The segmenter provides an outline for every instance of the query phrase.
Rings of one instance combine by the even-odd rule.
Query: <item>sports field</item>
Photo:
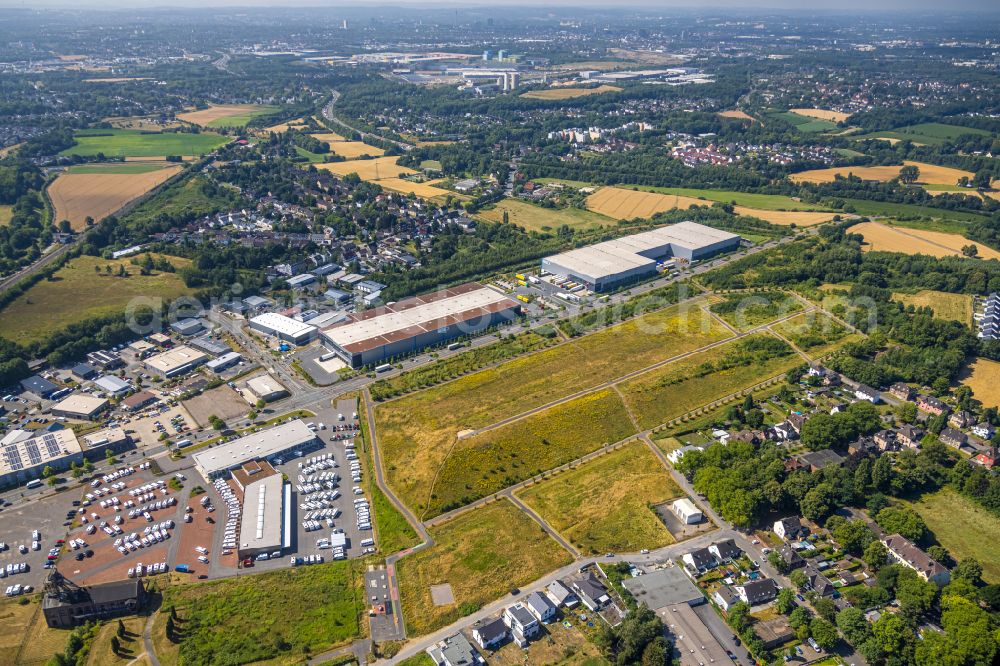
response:
[[[916,144],[931,145],[941,145],[947,141],[952,140],[964,134],[971,134],[988,137],[991,133],[985,130],[941,123],[922,123],[884,131],[880,131],[852,137],[857,140],[872,139],[885,139],[894,143],[903,140],[910,140]]]
[[[419,515],[427,508],[429,489],[461,432],[482,428],[658,362],[732,336],[725,328],[697,307],[675,306],[573,340],[431,388],[380,404],[376,410],[378,434],[386,464],[388,480],[402,500]],[[462,443],[463,448],[481,441],[490,446],[509,431],[499,429]],[[533,421],[522,426],[535,427]]]
[[[640,427],[644,429],[653,428],[733,393],[750,387],[768,378],[781,374],[804,361],[784,343],[769,335],[761,334],[741,339],[686,358],[623,383],[619,387],[631,412],[636,415]]]
[[[44,280],[34,285],[0,312],[0,335],[15,342],[28,343],[44,338],[53,331],[91,317],[122,313],[131,299],[138,297],[160,297],[168,299],[191,293],[178,273],[163,273],[156,271],[147,276],[140,275],[138,267],[131,264],[130,259],[110,260],[84,255],[74,259],[55,273],[52,280]],[[178,270],[190,263],[186,258],[166,257]],[[120,265],[131,274],[127,277],[115,276]],[[112,268],[111,275],[106,270],[107,265]]]
[[[896,301],[917,307],[931,307],[936,318],[954,320],[972,326],[972,296],[965,294],[957,294],[939,291],[923,290],[913,294],[894,293],[892,298]]]
[[[345,176],[351,173],[356,173],[362,180],[371,181],[376,181],[387,178],[398,178],[402,175],[408,175],[416,173],[413,169],[396,164],[398,157],[389,156],[366,160],[354,160],[317,164],[316,167],[327,170],[336,175]]]
[[[400,588],[400,596],[409,636],[422,635],[447,625],[508,593],[512,587],[525,585],[552,571],[570,563],[573,558],[543,531],[539,525],[505,499],[461,515],[445,524],[430,530],[435,542],[433,547],[420,550],[400,560],[396,565]],[[430,590],[431,586],[450,584],[454,602],[434,606]]]
[[[379,185],[386,189],[406,194],[412,193],[417,196],[425,199],[429,199],[437,197],[445,197],[450,194],[454,196],[461,196],[447,190],[436,186],[429,182],[421,183],[412,182],[398,178],[384,178],[378,181]]]
[[[525,98],[547,100],[565,100],[580,97],[613,92],[618,92],[622,90],[620,87],[608,85],[602,85],[590,88],[565,87],[531,91],[522,94],[521,96]]]
[[[867,245],[865,249],[876,251],[899,252],[906,254],[922,254],[936,257],[961,256],[961,248],[971,244],[977,247],[979,257],[987,259],[1000,259],[1000,253],[980,243],[967,239],[960,235],[926,230],[892,226],[876,222],[866,222],[849,227],[850,233],[862,234]]]
[[[954,559],[974,558],[982,565],[984,578],[988,583],[1000,583],[1000,560],[995,549],[1000,541],[1000,518],[972,500],[947,486],[936,492],[923,495],[919,500],[907,503],[919,513],[938,542],[947,549]]]
[[[639,191],[617,187],[604,187],[587,198],[587,205],[590,210],[615,219],[627,220],[637,218],[648,218],[657,213],[668,211],[676,208],[685,209],[695,206],[711,206],[714,202],[681,194],[670,194],[640,190]],[[738,214],[757,217],[773,224],[786,225],[810,226],[832,220],[834,213],[800,211],[796,210],[784,211],[754,208],[738,205],[733,208]]]
[[[229,138],[210,132],[202,132],[198,134],[179,132],[147,132],[136,130],[112,129],[79,130],[74,136],[78,144],[63,151],[61,155],[95,156],[101,153],[109,157],[141,157],[148,158],[175,155],[199,155],[207,153],[228,142]]]
[[[774,330],[789,340],[799,349],[807,354],[812,358],[820,358],[837,350],[847,344],[861,339],[862,335],[850,333],[845,327],[828,316],[820,312],[808,312],[773,326]]]
[[[162,164],[121,164],[104,167],[95,165],[73,167],[50,184],[47,191],[55,210],[54,220],[69,220],[75,231],[84,230],[87,216],[98,222],[116,212],[129,202],[141,196],[181,171],[183,166]]]
[[[1000,407],[1000,362],[993,361],[985,358],[976,358],[964,372],[960,382],[973,390],[974,397],[982,403],[984,407]]]
[[[572,207],[562,208],[547,208],[516,199],[504,199],[494,206],[479,213],[480,218],[494,222],[501,222],[505,211],[511,224],[523,227],[526,231],[554,232],[564,225],[574,229],[588,230],[607,225],[614,225],[614,220],[592,211]]]
[[[651,507],[683,494],[659,460],[644,443],[635,442],[519,492],[518,496],[582,553],[627,552],[658,548],[674,542],[673,537]]]
[[[234,105],[211,105],[206,109],[177,114],[178,120],[205,127],[219,128],[226,127],[243,127],[257,116],[264,115],[278,111],[279,107],[273,106],[246,104],[236,104]]]
[[[348,160],[353,160],[364,156],[373,157],[380,157],[384,154],[384,150],[359,141],[345,141],[330,141],[329,144],[331,152]]]
[[[792,113],[810,118],[818,119],[838,123],[845,121],[852,114],[830,110],[811,108],[794,108],[789,110]]]
[[[801,182],[822,183],[833,182],[837,176],[846,178],[850,173],[864,180],[888,181],[899,176],[901,166],[880,166],[864,167],[853,166],[849,167],[836,167],[805,171],[794,174],[789,177],[793,182]],[[915,166],[919,169],[918,183],[927,184],[955,186],[962,176],[970,179],[974,177],[974,173],[953,168],[911,161],[904,161],[904,165]]]

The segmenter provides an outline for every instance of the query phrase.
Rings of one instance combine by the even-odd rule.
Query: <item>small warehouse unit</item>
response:
[[[148,358],[145,362],[146,368],[165,378],[169,378],[189,372],[206,361],[209,356],[188,346],[179,346]]]
[[[696,524],[702,522],[704,518],[702,511],[697,508],[690,499],[685,497],[675,501],[670,505],[673,512],[678,518],[686,524]]]
[[[209,483],[225,475],[231,470],[238,468],[247,462],[258,459],[271,460],[286,454],[300,455],[316,447],[319,443],[315,434],[300,418],[287,423],[253,433],[212,448],[206,449],[193,454],[195,467]]]
[[[249,320],[250,328],[265,335],[277,338],[283,341],[298,345],[304,345],[314,338],[318,330],[316,327],[276,313],[265,313],[254,317]]]
[[[283,480],[280,474],[271,474],[255,481],[245,487],[243,511],[241,519],[238,553],[240,558],[255,557],[262,553],[272,554],[282,549],[284,504]]]
[[[82,420],[91,420],[107,408],[108,400],[83,394],[73,394],[51,407],[50,412],[56,416]]]
[[[205,367],[214,372],[219,373],[239,363],[242,359],[242,355],[238,352],[230,351],[207,363]]]
[[[354,368],[377,364],[392,358],[414,353],[428,347],[467,335],[473,335],[496,325],[512,321],[520,315],[520,303],[479,283],[467,283],[459,286],[408,299],[382,307],[350,315],[344,322],[322,330],[323,344]]]
[[[246,398],[255,405],[259,399],[266,403],[272,402],[287,395],[287,390],[279,382],[269,375],[262,375],[251,379],[246,382]]]
[[[105,375],[94,381],[95,386],[112,396],[117,397],[129,393],[133,387],[129,382],[113,375]]]
[[[693,222],[687,221],[646,232],[620,238],[573,250],[542,259],[541,267],[544,271],[581,283],[594,292],[604,291],[657,275],[657,262],[673,257],[693,262],[738,248],[742,239],[737,235]]]

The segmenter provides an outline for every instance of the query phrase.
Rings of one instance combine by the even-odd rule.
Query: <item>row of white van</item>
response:
[[[323,563],[324,559],[322,555],[310,555],[302,557],[290,556],[290,565],[293,566],[319,564]]]
[[[5,577],[18,574],[25,573],[31,569],[28,564],[24,562],[18,563],[9,563],[4,567],[0,569],[0,577]]]
[[[15,584],[6,588],[5,595],[8,597],[12,597],[30,593],[33,591],[33,587],[31,585],[27,585],[23,586],[19,584]]]
[[[135,567],[128,570],[128,577],[130,578],[141,577],[168,572],[168,566],[166,562],[162,562],[146,565],[144,566],[140,561]]]

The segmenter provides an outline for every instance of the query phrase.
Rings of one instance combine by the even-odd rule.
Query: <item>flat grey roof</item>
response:
[[[623,585],[635,598],[638,603],[644,603],[653,610],[677,604],[688,604],[695,601],[704,601],[703,595],[683,571],[681,567],[676,566],[659,570],[633,578],[623,580]]]
[[[267,457],[296,446],[303,446],[313,441],[316,436],[300,418],[293,421],[253,433],[213,448],[206,449],[193,454],[194,462],[206,476],[232,468],[250,460]]]
[[[247,485],[244,492],[244,501],[240,533],[240,550],[257,549],[271,549],[280,548],[282,543],[283,487],[283,477],[279,474],[274,474]]]

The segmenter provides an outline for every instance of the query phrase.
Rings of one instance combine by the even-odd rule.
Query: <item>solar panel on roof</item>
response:
[[[58,441],[55,436],[51,434],[46,434],[42,440],[46,447],[48,453],[50,457],[57,457],[60,453]]]
[[[17,471],[24,468],[23,462],[20,453],[16,444],[10,444],[4,447],[4,455],[8,464],[12,471]]]
[[[28,456],[30,465],[36,465],[40,463],[42,459],[41,454],[38,448],[36,439],[31,439],[24,442],[24,448]]]

